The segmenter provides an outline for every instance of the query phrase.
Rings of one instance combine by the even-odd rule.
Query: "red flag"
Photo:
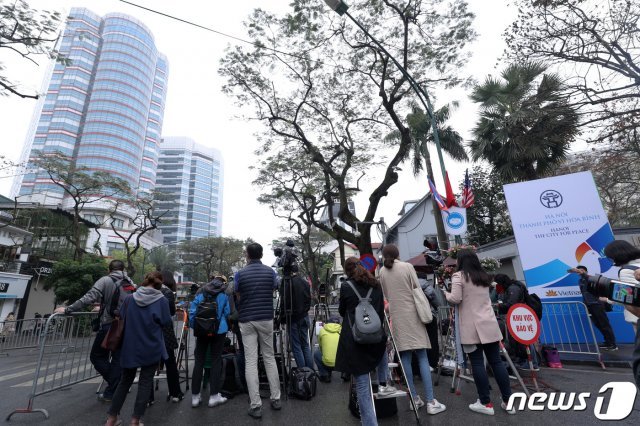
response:
[[[448,175],[448,171],[445,174],[445,181],[446,197],[445,201],[448,208],[453,206],[457,207],[458,205],[454,194],[451,185]]]

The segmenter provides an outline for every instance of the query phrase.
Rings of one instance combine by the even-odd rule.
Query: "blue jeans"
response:
[[[376,426],[378,425],[374,410],[373,402],[371,394],[370,383],[370,377],[368,373],[361,375],[353,375],[354,379],[360,414],[362,426]]]
[[[417,357],[422,381],[424,385],[425,393],[427,402],[432,401],[434,397],[432,381],[426,349],[419,349],[421,350],[410,351],[401,351],[400,355],[402,363],[411,395],[414,399],[417,396],[413,380],[412,362],[412,355],[415,351]]]
[[[503,401],[507,403],[511,394],[511,390],[508,373],[500,356],[499,342],[486,344],[476,344],[477,349],[468,354],[472,367],[472,371],[480,402],[485,405],[490,402],[490,387],[487,372],[484,361],[483,352],[487,359],[488,364],[490,365],[501,392]]]
[[[309,344],[309,319],[307,315],[302,319],[291,323],[290,332],[290,336],[293,355],[296,362],[297,367],[307,367],[313,369],[313,362]]]
[[[322,359],[322,353],[320,349],[316,349],[314,353],[314,359],[316,366],[316,368],[320,376],[325,377],[331,376],[330,375],[332,371],[332,367],[328,367],[323,364]]]

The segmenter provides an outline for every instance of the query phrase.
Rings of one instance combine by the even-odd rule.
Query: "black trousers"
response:
[[[101,344],[109,329],[110,324],[102,325],[101,329],[97,333],[90,354],[90,360],[96,370],[103,378],[107,382],[107,386],[104,391],[104,395],[108,397],[113,396],[121,377],[121,369],[119,361],[120,357],[120,349],[112,353],[108,350],[101,347]]]
[[[141,367],[138,385],[138,389],[135,402],[133,417],[139,419],[144,415],[147,403],[150,399],[153,387],[153,378],[157,367],[157,363],[147,366]],[[107,414],[116,416],[119,415],[130,388],[136,376],[137,368],[124,368],[122,371],[122,376],[114,395]]]
[[[604,306],[601,304],[590,304],[586,306],[588,310],[591,315],[592,320],[595,326],[602,334],[604,338],[604,343],[608,345],[612,346],[616,344],[616,340],[615,335],[611,326],[607,315]]]
[[[192,394],[199,394],[201,390],[204,366],[206,358],[207,349],[211,348],[210,350],[212,361],[210,372],[209,384],[210,390],[210,396],[214,395],[220,392],[221,387],[222,363],[222,355],[226,334],[219,334],[210,338],[197,338],[194,353],[195,362],[192,381]]]
[[[437,317],[434,316],[432,322],[426,325],[427,332],[431,345],[431,349],[427,349],[427,353],[429,364],[432,368],[436,369],[438,365],[440,353],[439,355],[438,323]]]

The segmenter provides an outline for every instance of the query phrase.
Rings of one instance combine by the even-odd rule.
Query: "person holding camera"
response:
[[[611,351],[618,350],[615,335],[608,318],[606,312],[611,310],[609,303],[601,300],[592,293],[588,291],[589,286],[588,281],[588,270],[585,266],[579,265],[569,271],[580,275],[579,287],[582,294],[584,304],[585,304],[595,327],[600,331],[604,338],[604,342],[598,345],[600,349]]]
[[[302,277],[298,273],[298,265],[291,265],[291,275],[290,279],[284,279],[280,288],[281,297],[280,302],[281,305],[279,311],[283,317],[279,319],[281,323],[286,323],[291,341],[291,347],[297,367],[307,367],[313,370],[313,359],[311,353],[309,339],[309,334],[310,322],[308,313],[311,305],[311,292],[309,283]]]
[[[628,242],[623,240],[615,240],[607,245],[604,250],[604,254],[613,261],[614,265],[620,267],[618,274],[619,280],[634,284],[640,284],[639,280],[635,278],[636,274],[640,269],[640,250]],[[636,333],[638,329],[637,325],[638,319],[640,313],[638,308],[635,308],[629,305],[625,305],[624,317],[627,322],[631,323]]]

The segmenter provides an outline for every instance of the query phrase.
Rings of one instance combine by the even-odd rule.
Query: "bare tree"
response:
[[[603,122],[616,118],[626,119],[640,115],[640,108],[637,102],[640,98],[640,32],[638,28],[640,20],[640,2],[625,0],[611,0],[607,2],[576,0],[516,0],[519,12],[516,20],[505,33],[508,49],[506,53],[508,57],[518,60],[540,60],[557,65],[557,71],[566,77],[574,102],[582,116],[581,125],[588,129],[601,126]],[[591,136],[601,140],[615,134],[616,129]]]
[[[37,66],[38,62],[33,58],[39,56],[45,56],[65,62],[69,61],[58,54],[54,47],[58,37],[57,33],[61,22],[60,12],[44,10],[40,11],[30,8],[25,0],[0,0],[0,50],[16,54],[23,59],[31,62]],[[38,99],[40,95],[25,93],[13,82],[7,77],[1,74],[7,69],[0,63],[0,95],[12,94],[24,98]]]
[[[72,200],[73,225],[70,240],[74,247],[74,260],[81,260],[86,248],[81,244],[82,228],[81,230],[82,213],[86,206],[108,199],[116,199],[130,193],[130,188],[127,182],[106,172],[93,172],[85,167],[76,167],[71,159],[60,152],[41,157],[33,162],[36,167],[43,169],[52,183],[63,189],[65,196]]]
[[[410,131],[403,118],[411,110],[412,90],[406,78],[394,65],[390,57],[360,31],[348,25],[318,1],[294,0],[290,14],[280,17],[258,9],[248,19],[249,34],[256,47],[252,51],[238,46],[229,50],[223,59],[220,72],[227,80],[224,90],[235,97],[246,111],[250,105],[253,110],[248,116],[265,124],[259,138],[264,153],[287,151],[306,158],[317,166],[323,186],[324,200],[330,215],[329,229],[338,239],[356,244],[361,253],[371,253],[371,228],[381,200],[398,180],[397,167],[408,158],[413,145]],[[462,0],[362,1],[355,15],[375,37],[382,40],[392,53],[423,87],[452,86],[463,82],[458,73],[466,59],[466,44],[475,37],[471,24],[473,17]],[[350,185],[375,165],[383,170],[368,178],[378,181],[368,197],[369,203],[363,215],[357,217],[348,208],[350,196],[361,189]],[[399,131],[399,139],[385,145],[384,136],[393,130]]]

